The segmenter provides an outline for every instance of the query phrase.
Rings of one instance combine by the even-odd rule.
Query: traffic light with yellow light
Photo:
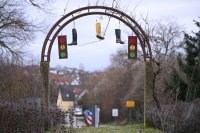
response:
[[[67,39],[66,35],[62,35],[64,36],[58,36],[58,44],[59,58],[60,59],[68,58],[67,45]]]
[[[128,36],[128,59],[136,59],[137,57],[137,37],[135,36]]]

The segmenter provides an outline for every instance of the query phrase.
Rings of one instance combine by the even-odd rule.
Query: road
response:
[[[85,127],[86,126],[84,122],[84,118],[83,117],[79,117],[73,116],[73,126],[74,128],[78,128]],[[69,116],[68,113],[65,118],[66,123],[66,127],[70,127],[70,123]]]

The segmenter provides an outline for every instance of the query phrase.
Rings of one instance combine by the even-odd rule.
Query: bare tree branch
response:
[[[1,55],[6,55],[10,52],[12,56],[19,56],[22,52],[21,46],[27,46],[28,42],[34,37],[32,33],[37,27],[38,26],[33,25],[32,22],[28,21],[24,16],[24,14],[23,10],[18,3],[17,3],[13,1],[2,0],[0,4],[0,43]]]

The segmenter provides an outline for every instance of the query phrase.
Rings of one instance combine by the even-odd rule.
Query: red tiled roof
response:
[[[74,80],[72,77],[66,76],[61,76],[51,73],[49,73],[49,79],[56,82],[60,82],[67,83],[65,82],[70,83]]]

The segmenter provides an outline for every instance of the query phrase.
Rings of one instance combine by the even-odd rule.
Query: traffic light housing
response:
[[[137,57],[137,37],[135,36],[128,36],[128,59],[136,59]]]
[[[59,59],[61,59],[68,58],[67,45],[67,36],[65,35],[61,36],[58,36],[58,45]]]

